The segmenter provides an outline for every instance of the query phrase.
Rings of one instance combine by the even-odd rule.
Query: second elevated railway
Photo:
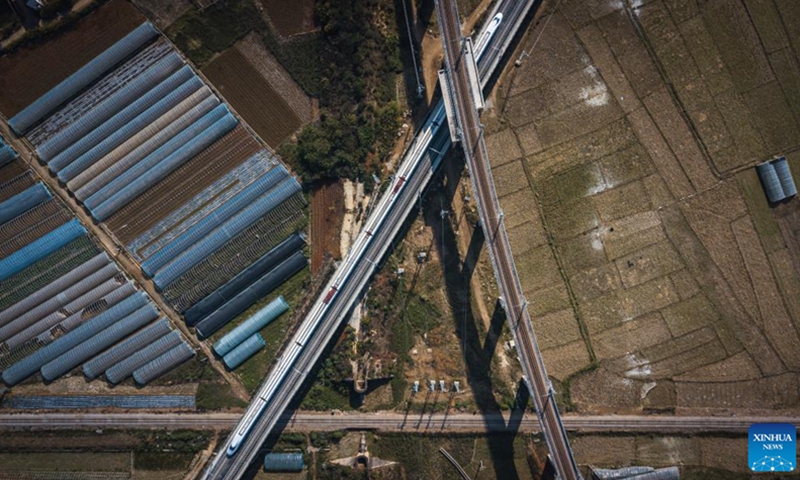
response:
[[[552,462],[558,477],[564,480],[577,480],[581,479],[554,397],[554,393],[542,359],[513,257],[495,187],[477,107],[482,103],[481,94],[475,86],[477,82],[470,41],[463,38],[456,0],[436,0],[436,12],[445,54],[445,67],[440,76],[445,88],[449,90],[447,97],[451,103],[448,109],[448,120],[456,125],[457,139],[461,142],[468,168],[487,248],[501,295],[501,299],[517,349],[524,376],[539,417]]]
[[[409,148],[390,186],[381,197],[352,247],[326,287],[280,356],[248,407],[244,416],[205,473],[205,479],[239,479],[254,459],[264,441],[315,364],[343,320],[350,311],[407,217],[451,143],[446,128],[441,128],[446,122],[443,105],[440,101],[434,108]],[[481,76],[481,84],[485,85],[536,0],[502,0],[495,8],[486,27],[476,43],[476,55]]]

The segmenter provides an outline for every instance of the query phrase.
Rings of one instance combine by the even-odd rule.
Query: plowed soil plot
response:
[[[286,103],[260,75],[237,49],[231,48],[218,57],[202,71],[219,90],[223,96],[234,108],[267,143],[275,149],[280,144],[301,126],[301,121]]]
[[[21,174],[26,170],[21,164],[19,160],[15,160],[10,163],[0,167],[0,183],[6,182],[11,180]]]
[[[323,263],[326,255],[330,255],[336,258],[341,258],[340,245],[340,234],[344,212],[343,186],[341,180],[336,182],[329,183],[313,191],[311,195],[311,216],[312,224],[310,232],[311,240],[311,268],[312,274],[316,273]]]
[[[270,22],[277,30],[280,35],[284,37],[309,31],[314,28],[313,21],[313,10],[314,4],[313,0],[260,0],[269,18]]]
[[[0,58],[0,112],[10,118],[48,91],[142,23],[145,19],[133,5],[121,0],[115,0],[71,25],[63,32],[41,44],[24,47],[7,56]]]
[[[232,169],[257,152],[261,147],[252,135],[248,132],[241,124],[224,136],[117,212],[107,221],[107,225],[125,245],[146,231],[171,212],[183,204]]]

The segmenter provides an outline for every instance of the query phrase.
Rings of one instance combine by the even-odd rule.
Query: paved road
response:
[[[464,151],[491,261],[501,294],[505,311],[513,334],[525,378],[537,411],[540,412],[541,422],[551,459],[559,478],[566,480],[579,480],[581,476],[576,463],[554,399],[553,393],[538,346],[524,297],[504,225],[483,136],[482,126],[472,96],[466,58],[463,53],[461,25],[455,0],[436,0],[436,8],[445,55],[450,92],[458,125],[457,132]]]
[[[453,431],[477,433],[519,431],[527,433],[537,433],[541,432],[536,414],[527,414],[521,417],[515,416],[509,426],[509,413],[492,415],[408,413],[408,415],[395,413],[322,414],[302,413],[289,418],[283,417],[281,421],[288,431],[308,431],[365,430],[423,432]],[[31,428],[46,430],[55,429],[115,428],[120,429],[168,429],[229,430],[235,426],[241,415],[234,413],[97,413],[0,414],[0,430]],[[605,416],[566,416],[562,418],[566,429],[572,432],[595,433],[613,432],[669,434],[690,433],[746,433],[751,423],[792,423],[800,427],[800,417],[728,417],[603,415]]]

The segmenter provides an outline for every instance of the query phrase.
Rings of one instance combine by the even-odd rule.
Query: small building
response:
[[[299,452],[295,453],[270,453],[264,456],[264,470],[268,472],[299,472],[303,470],[304,464],[303,454]]]
[[[780,157],[774,160],[765,162],[756,166],[756,169],[769,202],[774,204],[791,197],[795,196],[797,193],[796,185],[792,176],[789,166],[785,157]]]

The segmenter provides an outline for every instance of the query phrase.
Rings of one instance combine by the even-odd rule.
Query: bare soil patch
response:
[[[276,148],[302,125],[300,118],[296,115],[286,102],[258,72],[238,49],[233,48],[224,52],[203,69],[204,73],[225,98],[248,123],[271,147]]]
[[[311,192],[311,227],[310,231],[311,259],[311,271],[314,275],[323,264],[327,256],[337,259],[341,258],[340,243],[341,245],[339,234],[341,230],[344,214],[344,202],[343,181],[336,181],[324,185]]]
[[[281,97],[304,124],[314,120],[314,104],[311,100],[267,48],[259,35],[255,33],[251,33],[236,44],[236,47],[265,80]]]
[[[286,37],[297,34],[307,32],[314,29],[314,4],[313,0],[259,0],[270,22],[282,37]]]

